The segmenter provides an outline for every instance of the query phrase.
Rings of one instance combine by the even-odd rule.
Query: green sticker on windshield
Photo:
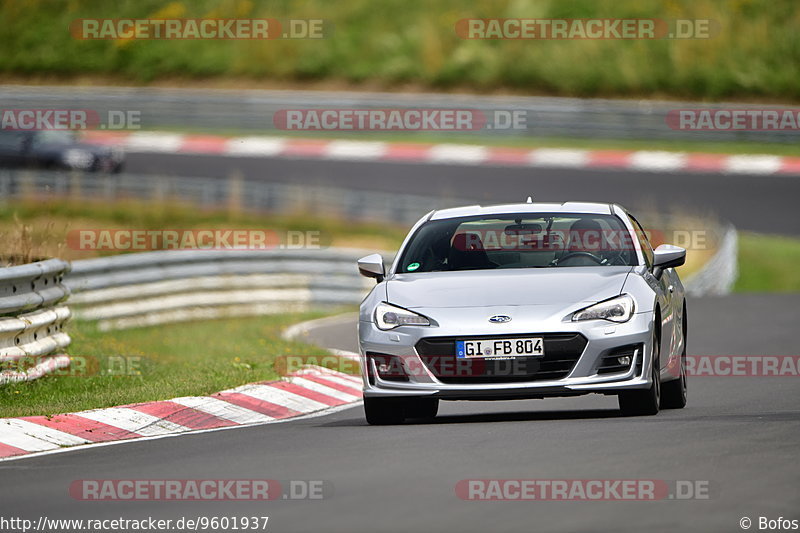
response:
[[[421,263],[415,262],[408,265],[407,268],[408,271],[414,271],[418,269],[421,265],[419,264]]]

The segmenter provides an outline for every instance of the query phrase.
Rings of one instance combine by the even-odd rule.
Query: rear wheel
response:
[[[660,366],[660,340],[655,333],[652,338],[652,350],[653,352],[651,374],[651,384],[650,388],[643,390],[637,390],[625,391],[619,394],[618,399],[620,409],[623,415],[628,416],[644,416],[657,414],[659,410],[661,391]]]
[[[687,400],[686,350],[686,334],[687,330],[686,323],[686,315],[684,310],[683,326],[683,349],[680,361],[680,373],[679,378],[663,384],[662,390],[661,405],[661,409],[679,409],[685,407]]]

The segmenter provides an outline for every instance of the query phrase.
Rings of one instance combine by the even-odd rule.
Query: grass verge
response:
[[[7,417],[56,414],[96,408],[160,400],[189,395],[207,395],[244,384],[279,378],[274,365],[277,356],[326,355],[326,350],[306,344],[282,339],[280,335],[282,329],[294,323],[323,316],[320,312],[304,313],[181,323],[157,327],[101,332],[92,323],[76,322],[71,324],[70,331],[73,341],[68,351],[75,361],[71,369],[32,382],[0,386],[0,416]]]
[[[737,292],[800,292],[800,239],[743,232],[739,232],[739,251],[738,255],[739,273],[734,289]]]
[[[275,215],[251,213],[227,208],[205,209],[180,204],[173,199],[146,202],[130,200],[111,203],[99,201],[59,199],[45,200],[33,198],[6,204],[0,202],[0,262],[12,263],[17,258],[58,257],[70,260],[83,259],[100,255],[109,255],[120,252],[104,250],[76,250],[67,245],[69,231],[83,229],[106,230],[155,230],[174,229],[187,230],[214,229],[237,230],[264,230],[275,233],[283,244],[288,231],[314,232],[320,246],[350,247],[376,250],[397,249],[408,228],[374,223],[359,223],[331,217],[323,217],[306,214]]]
[[[408,85],[438,90],[507,91],[574,96],[634,96],[706,99],[742,98],[796,101],[800,96],[798,11],[793,0],[702,0],[667,2],[652,0],[574,0],[570,2],[544,2],[445,0],[433,3],[416,0],[351,0],[346,2],[273,0],[143,0],[115,3],[111,11],[94,0],[16,2],[0,2],[0,71],[2,75],[72,77],[101,75],[141,84],[168,77],[192,80],[262,80],[266,82],[338,82],[398,89]],[[69,32],[73,20],[99,18],[125,19],[258,18],[325,20],[324,39],[83,39],[82,31]],[[467,39],[455,31],[458,20],[484,18],[586,19],[590,18],[661,19],[674,31],[676,19],[711,21],[712,32],[699,38],[671,39]]]

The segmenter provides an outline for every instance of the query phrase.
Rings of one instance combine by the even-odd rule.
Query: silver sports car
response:
[[[397,424],[407,419],[436,417],[439,400],[495,400],[539,398],[597,393],[618,395],[620,409],[626,415],[654,415],[662,408],[684,408],[687,396],[685,364],[687,321],[684,288],[674,268],[684,264],[686,249],[663,244],[653,251],[645,231],[633,216],[619,205],[596,203],[530,203],[463,207],[430,212],[413,226],[388,271],[380,255],[374,254],[357,261],[360,272],[378,282],[361,304],[358,328],[364,384],[364,408],[369,424]]]

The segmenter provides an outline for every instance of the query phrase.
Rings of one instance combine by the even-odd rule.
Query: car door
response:
[[[658,303],[661,310],[661,340],[660,344],[661,352],[660,364],[662,369],[666,367],[675,353],[675,325],[677,316],[674,304],[674,287],[671,276],[664,272],[657,276],[653,274],[653,264],[654,256],[653,249],[646,234],[641,225],[634,217],[630,216],[633,223],[637,239],[642,249],[648,271],[644,274],[646,279],[656,290]]]

